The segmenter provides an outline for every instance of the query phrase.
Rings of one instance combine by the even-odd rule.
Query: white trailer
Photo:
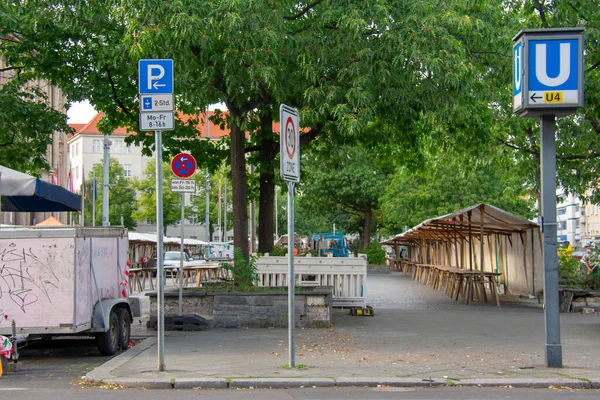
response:
[[[82,335],[96,337],[98,347],[102,355],[113,355],[120,349],[127,349],[130,338],[132,314],[127,291],[128,238],[126,229],[119,227],[84,228],[67,226],[63,227],[0,227],[0,335],[13,336],[12,320],[16,326],[16,335],[29,338]]]

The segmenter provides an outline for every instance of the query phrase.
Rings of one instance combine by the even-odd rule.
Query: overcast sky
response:
[[[68,123],[88,123],[96,114],[96,112],[92,106],[87,101],[83,101],[85,102],[72,103],[67,113],[68,119]]]

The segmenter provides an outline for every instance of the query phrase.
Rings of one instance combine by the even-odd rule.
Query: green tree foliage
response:
[[[64,114],[47,106],[45,94],[37,88],[24,86],[27,82],[23,75],[19,78],[14,78],[0,84],[0,131],[0,165],[21,171],[29,171],[35,174],[41,169],[47,169],[51,168],[46,157],[48,145],[52,143],[53,134],[65,134],[70,132]]]
[[[175,132],[164,139],[165,158],[187,148],[203,166],[215,170],[225,158],[231,165],[233,213],[236,245],[248,252],[247,199],[253,195],[247,184],[246,154],[250,163],[257,166],[261,208],[260,243],[270,243],[278,137],[272,133],[272,122],[278,120],[278,104],[285,103],[299,107],[303,127],[302,144],[317,140],[324,149],[362,142],[368,148],[384,147],[396,162],[415,170],[430,159],[452,152],[462,152],[474,157],[504,148],[512,150],[519,166],[517,175],[536,196],[539,189],[539,143],[536,120],[521,120],[512,113],[511,97],[512,37],[522,28],[580,26],[586,27],[586,106],[577,115],[558,121],[558,181],[569,191],[580,193],[597,184],[599,132],[599,11],[596,3],[584,0],[491,0],[469,1],[409,0],[344,1],[318,0],[308,3],[286,0],[227,0],[210,2],[145,0],[119,1],[4,1],[0,31],[2,56],[11,64],[58,85],[72,101],[87,98],[107,115],[100,125],[106,133],[118,126],[138,127],[137,62],[140,58],[174,58],[176,107],[193,118],[178,117]],[[230,112],[218,114],[213,120],[228,126],[232,135],[217,146],[198,140],[197,123],[207,105],[223,101]],[[153,135],[136,135],[131,138],[153,149]]]
[[[368,264],[378,265],[382,265],[386,264],[386,251],[382,248],[381,244],[375,243],[371,243],[365,248],[360,253],[364,252],[367,256]]]
[[[247,289],[253,286],[258,280],[256,261],[257,257],[251,255],[249,260],[245,260],[244,254],[240,248],[234,247],[234,258],[232,264],[226,263],[220,264],[227,270],[231,271],[235,285],[241,289]]]
[[[385,189],[382,199],[383,214],[387,217],[385,223],[390,232],[402,231],[406,225],[412,227],[429,218],[447,214],[478,203],[487,203],[529,219],[534,216],[532,202],[525,199],[526,192],[520,177],[514,173],[515,166],[509,157],[491,157],[487,160],[482,159],[467,159],[449,154],[431,159],[421,171],[411,171],[404,167],[399,167],[389,185]]]
[[[131,229],[135,228],[136,224],[133,215],[135,204],[135,191],[132,187],[130,179],[125,176],[125,171],[122,165],[120,165],[116,159],[110,157],[109,164],[109,183],[110,187],[109,196],[109,219],[110,225],[121,225],[121,216],[123,216],[123,224],[126,228]],[[85,196],[84,200],[85,226],[93,226],[92,210],[95,209],[95,220],[96,226],[102,226],[103,184],[103,174],[104,168],[103,164],[95,164],[85,179]],[[96,176],[96,198],[94,201],[93,186],[93,176]]]
[[[133,219],[137,221],[147,221],[156,222],[156,160],[151,160],[147,165],[142,179],[133,179],[132,184],[133,189],[137,191],[138,195],[135,209],[132,214]],[[180,220],[181,214],[181,209],[180,194],[169,190],[170,186],[170,181],[173,177],[169,163],[163,163],[162,169],[163,205],[163,226],[165,235],[168,225],[175,225]]]
[[[597,173],[600,164],[600,154],[596,150],[600,145],[600,31],[598,23],[600,19],[600,9],[597,2],[582,0],[531,0],[523,1],[511,0],[506,2],[509,23],[514,35],[522,28],[562,28],[578,26],[584,27],[585,59],[584,71],[585,89],[584,107],[573,116],[557,118],[557,181],[566,191],[593,203],[600,201],[600,178]],[[521,170],[520,174],[526,182],[531,192],[538,197],[540,189],[540,169],[539,122],[535,119],[522,120],[512,114],[512,105],[505,89],[503,102],[501,97],[497,97],[497,102],[494,138],[493,143],[500,143],[508,148],[513,149]],[[506,61],[497,65],[498,72],[510,77],[510,56]],[[507,40],[504,47],[511,45]]]
[[[45,1],[9,3],[10,24],[3,33],[17,35],[19,39],[6,45],[6,54],[12,64],[21,63],[61,87],[72,101],[85,97],[107,114],[101,125],[107,133],[118,126],[137,127],[136,63],[139,58],[174,58],[177,108],[187,114],[196,115],[209,104],[224,102],[229,112],[214,119],[228,126],[231,133],[225,147],[214,148],[205,141],[197,141],[196,119],[178,119],[175,134],[164,140],[165,156],[188,148],[203,166],[218,166],[223,156],[228,158],[232,166],[233,206],[236,245],[247,249],[247,206],[246,152],[258,152],[250,162],[258,166],[260,189],[261,241],[270,235],[277,139],[271,128],[281,102],[300,108],[304,143],[316,139],[336,145],[374,137],[360,137],[376,116],[381,116],[391,139],[408,136],[413,150],[419,150],[425,141],[415,133],[430,131],[437,141],[461,142],[472,134],[462,127],[475,126],[480,130],[479,141],[489,132],[489,112],[470,112],[485,92],[497,44],[490,45],[504,8],[488,6],[496,2],[383,1],[316,1],[309,3],[281,0],[267,2],[234,0],[202,3],[188,0],[172,2],[154,0],[101,2]],[[153,147],[152,135],[137,135],[133,139]],[[415,120],[429,129],[413,130]]]
[[[302,193],[302,206],[308,208],[313,215],[325,215],[333,218],[341,212],[346,215],[346,219],[351,221],[355,217],[358,221],[358,226],[347,233],[360,232],[363,238],[365,247],[370,243],[372,227],[375,223],[376,216],[379,210],[379,199],[380,195],[389,182],[389,176],[393,170],[392,166],[386,161],[388,157],[358,146],[342,146],[325,152],[315,151],[311,160],[304,165],[302,184],[299,189]],[[329,220],[326,225],[330,228],[335,221]]]
[[[232,226],[232,219],[230,199],[232,191],[230,180],[227,175],[224,163],[220,169],[210,174],[209,193],[209,222],[210,220],[209,232],[210,238],[214,238],[214,232],[218,228],[219,218],[219,206],[221,209],[221,229],[223,226],[223,220],[225,220],[229,231]],[[205,224],[206,218],[206,174],[199,171],[193,177],[196,181],[196,194],[191,197],[191,204],[186,204],[186,214],[193,217],[197,223]],[[219,190],[221,195],[221,198],[219,202]],[[226,236],[223,241],[228,241]],[[226,205],[227,210],[223,209]]]

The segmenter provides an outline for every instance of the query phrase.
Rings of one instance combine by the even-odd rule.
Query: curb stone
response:
[[[336,381],[332,378],[298,378],[294,379],[284,378],[252,378],[248,379],[234,379],[230,380],[229,385],[230,388],[270,388],[277,389],[288,388],[315,387],[332,387],[336,386]]]
[[[107,379],[111,379],[111,371],[123,365],[144,351],[156,344],[158,338],[154,337],[150,337],[143,340],[138,344],[94,369],[85,375],[86,380],[94,381],[107,382]]]

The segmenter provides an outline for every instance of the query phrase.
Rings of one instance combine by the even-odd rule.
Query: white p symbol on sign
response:
[[[149,64],[147,68],[148,68],[147,81],[148,86],[147,86],[149,90],[153,88],[156,89],[160,86],[165,86],[165,84],[160,84],[152,81],[157,81],[163,78],[165,72],[164,68],[160,65],[156,64]],[[152,75],[154,71],[158,71],[156,75]]]

